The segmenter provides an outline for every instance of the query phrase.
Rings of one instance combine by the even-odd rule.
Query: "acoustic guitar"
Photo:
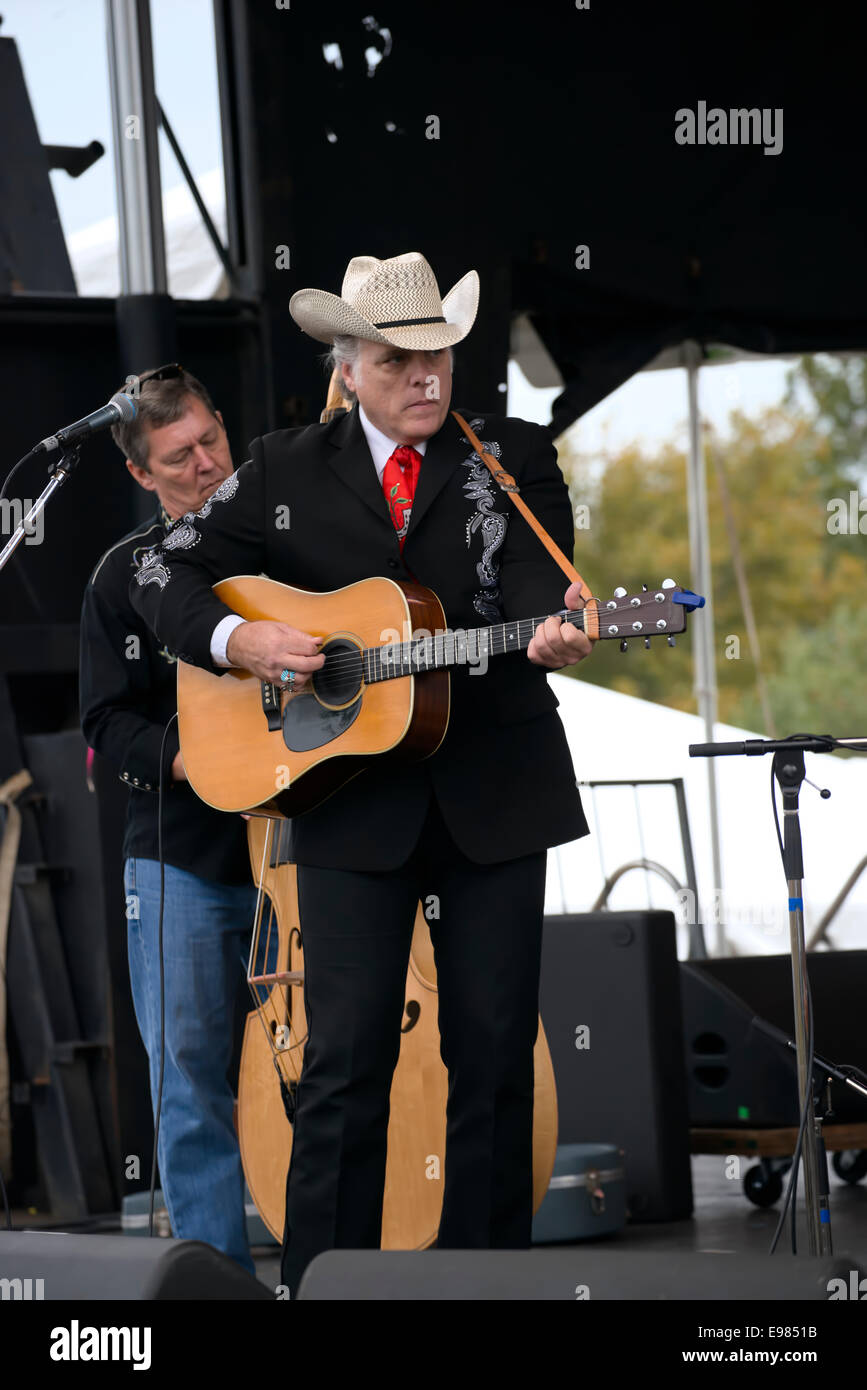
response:
[[[526,649],[546,615],[467,630],[449,629],[438,596],[422,585],[373,577],[325,594],[304,591],[261,576],[239,576],[216,583],[214,593],[245,620],[278,620],[322,639],[323,664],[303,690],[292,693],[238,668],[219,676],[179,660],[178,665],[179,737],[187,776],[198,797],[219,810],[291,817],[312,809],[376,759],[415,761],[431,755],[442,742],[449,719],[449,668],[468,664],[481,676],[490,660]],[[620,588],[610,601],[591,599],[583,609],[556,614],[596,639],[644,639],[666,636],[670,644],[686,628],[687,612],[704,605],[704,599],[666,579],[658,590],[628,595]]]

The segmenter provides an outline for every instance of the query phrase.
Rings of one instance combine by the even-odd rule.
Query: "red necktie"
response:
[[[422,458],[421,454],[410,445],[400,445],[387,461],[382,477],[382,485],[385,498],[399,541],[401,552],[403,549],[407,530],[409,525],[413,500]]]

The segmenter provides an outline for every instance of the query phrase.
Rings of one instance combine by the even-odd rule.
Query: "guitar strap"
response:
[[[501,490],[508,493],[537,536],[571,582],[579,583],[581,596],[585,603],[592,599],[592,594],[583,579],[536,517],[520,495],[520,489],[513,476],[504,470],[498,461],[485,451],[478,437],[462,416],[456,411],[451,411],[452,415],[468,438],[475,451],[488,468]]]

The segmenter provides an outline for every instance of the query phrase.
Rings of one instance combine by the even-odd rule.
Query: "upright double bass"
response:
[[[307,1027],[303,993],[303,924],[299,922],[296,871],[285,854],[286,820],[255,815],[247,825],[252,870],[259,892],[247,978],[255,1006],[246,1021],[238,1087],[238,1131],[244,1173],[251,1196],[266,1226],[279,1241],[283,1238],[286,1180],[291,1152],[296,1092],[300,1081]],[[448,1075],[439,1050],[437,978],[431,936],[423,905],[417,905],[407,976],[400,1051],[391,1089],[381,1244],[383,1249],[423,1249],[435,1242],[440,1218],[444,1178]],[[542,1203],[553,1171],[557,1139],[557,1105],[553,1069],[541,1019],[536,1043],[533,1148],[534,1211]],[[332,377],[322,423],[350,407],[341,395],[336,372]]]

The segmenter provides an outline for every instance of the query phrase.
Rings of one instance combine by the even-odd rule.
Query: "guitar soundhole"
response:
[[[325,644],[321,650],[325,657],[325,665],[313,674],[312,684],[315,694],[322,703],[331,707],[344,706],[354,699],[360,691],[363,677],[361,652],[355,644],[345,639],[333,639]]]

